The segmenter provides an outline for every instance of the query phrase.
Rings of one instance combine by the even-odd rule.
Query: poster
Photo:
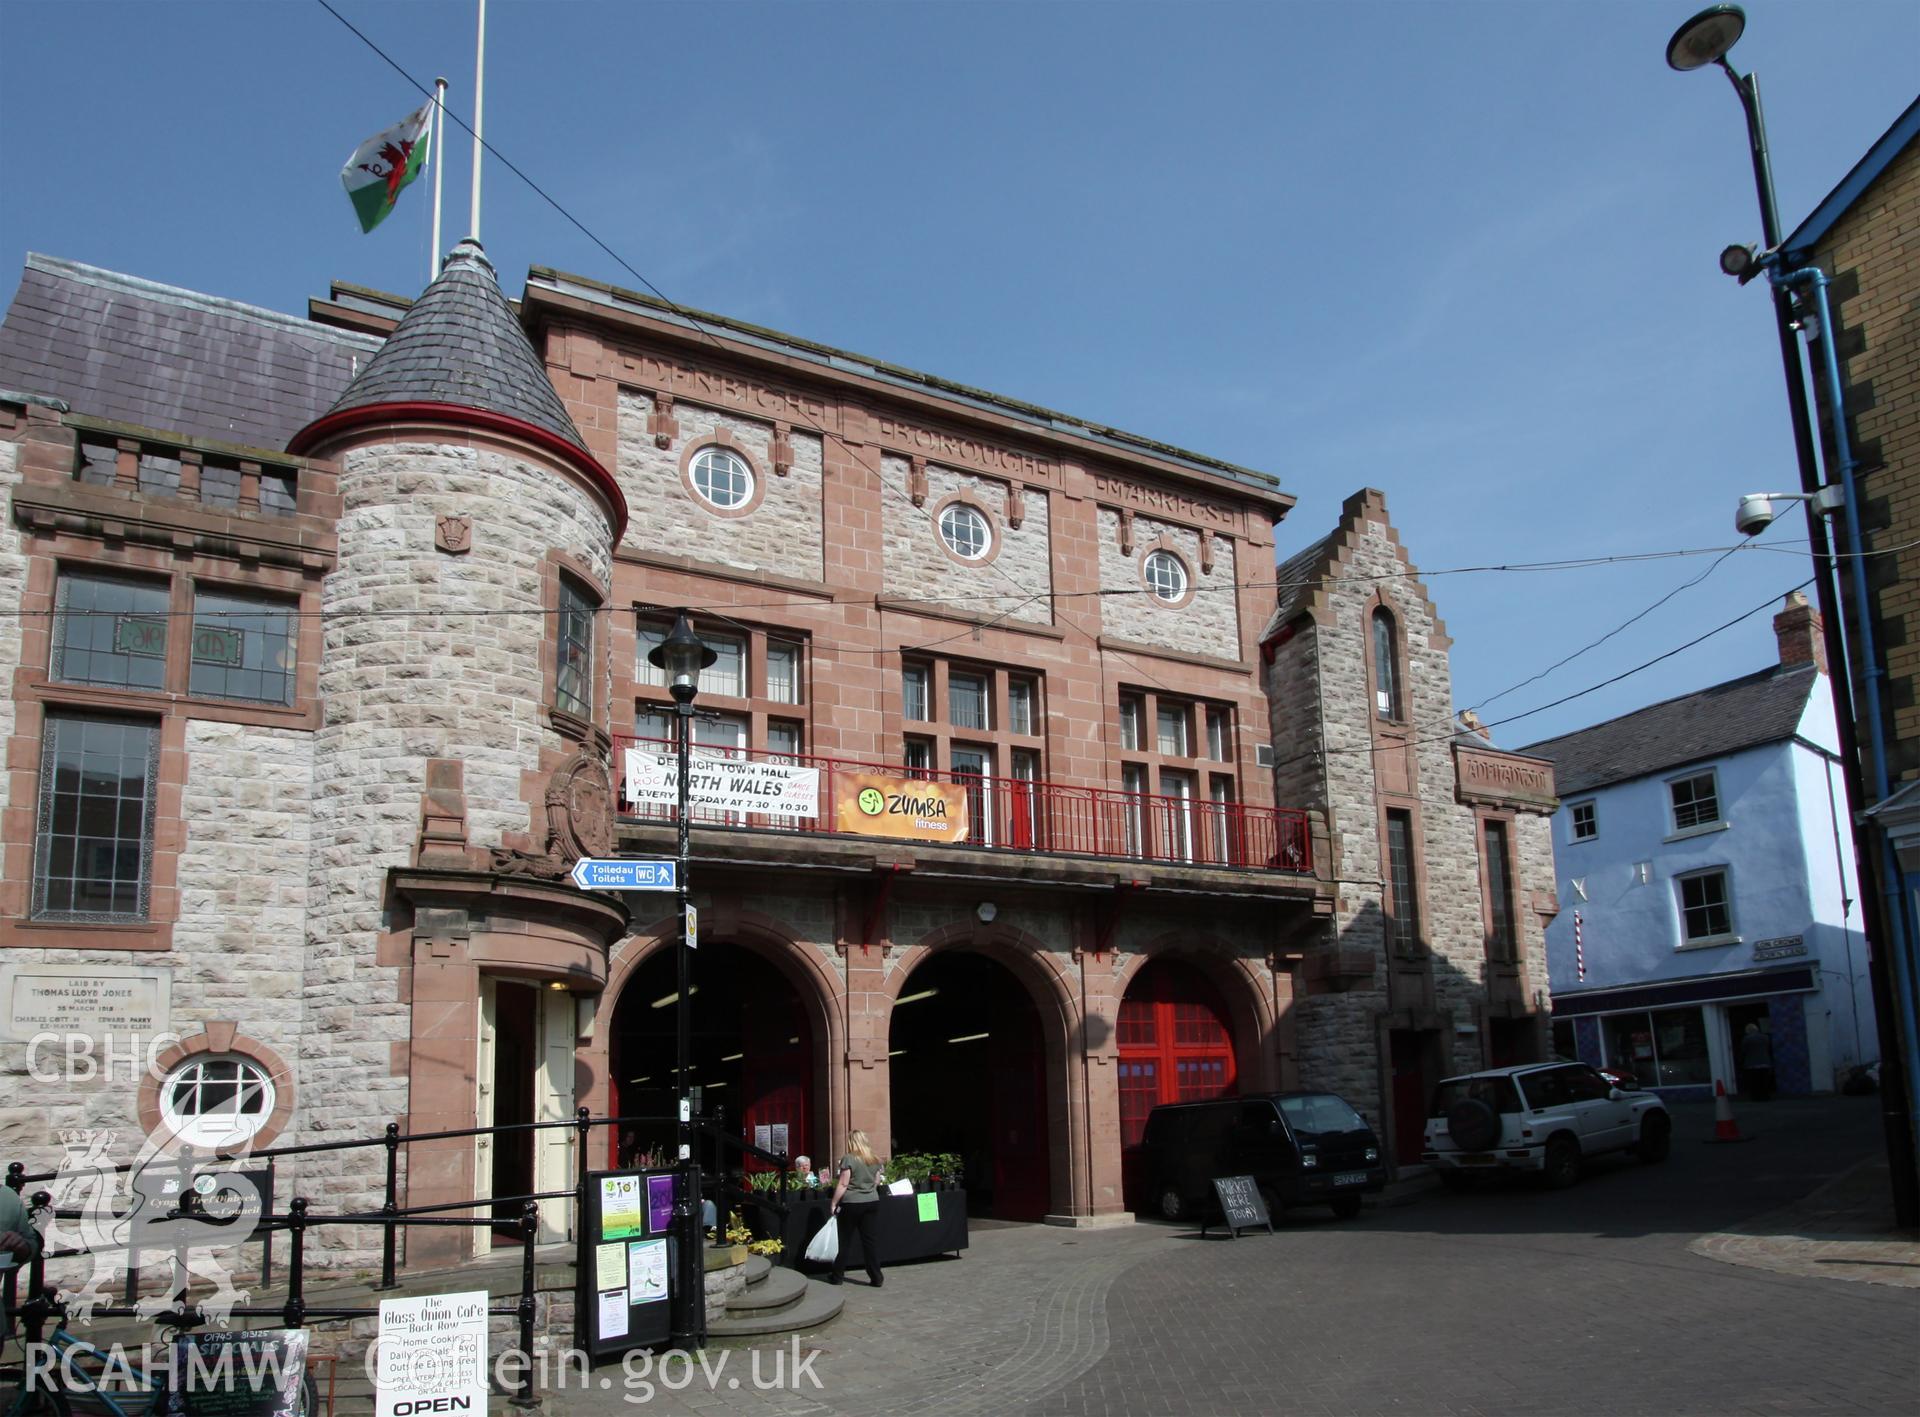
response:
[[[689,801],[693,807],[725,812],[755,813],[790,821],[809,820],[819,816],[819,769],[792,764],[738,759],[695,748],[689,764]],[[678,754],[643,751],[631,746],[624,755],[625,796],[631,801],[674,807],[678,800]]]
[[[893,838],[948,843],[960,842],[969,834],[968,789],[963,785],[870,773],[842,772],[836,774],[836,831]]]
[[[169,1417],[291,1417],[303,1411],[300,1391],[310,1335],[304,1330],[257,1330],[232,1333],[199,1333],[176,1338],[173,1348],[174,1383],[162,1410]]]
[[[628,1305],[625,1287],[617,1291],[597,1294],[598,1316],[598,1335],[603,1340],[623,1338],[628,1334]]]
[[[629,1242],[627,1249],[629,1273],[627,1284],[627,1303],[634,1306],[668,1298],[667,1247],[664,1240]]]
[[[917,1219],[922,1222],[937,1222],[939,1218],[939,1198],[937,1194],[929,1193],[920,1193],[917,1197]]]
[[[601,1240],[619,1240],[643,1234],[640,1197],[640,1178],[636,1176],[609,1176],[601,1178]]]
[[[456,1411],[479,1413],[487,1411],[488,1295],[485,1290],[382,1301],[380,1305],[376,1375],[376,1417],[388,1417],[417,1412]]]
[[[770,1131],[770,1144],[768,1149],[779,1155],[788,1155],[789,1139],[789,1123],[771,1124]]]
[[[768,1124],[758,1124],[754,1127],[753,1142],[754,1146],[763,1151],[775,1150],[772,1136],[773,1128]]]
[[[647,1232],[654,1235],[665,1235],[670,1231],[672,1223],[674,1177],[670,1175],[655,1175],[647,1177],[648,1220]]]
[[[601,1291],[625,1287],[627,1278],[626,1253],[622,1243],[599,1243],[595,1248],[595,1291]]]

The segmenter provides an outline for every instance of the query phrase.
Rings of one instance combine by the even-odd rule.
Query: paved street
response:
[[[609,1391],[551,1397],[561,1413],[741,1411],[802,1414],[1020,1413],[1038,1417],[1115,1413],[1911,1413],[1920,1389],[1920,1290],[1781,1273],[1717,1261],[1689,1250],[1690,1242],[1796,1200],[1878,1147],[1873,1104],[1852,1099],[1743,1108],[1749,1145],[1709,1146],[1710,1110],[1681,1111],[1673,1159],[1664,1167],[1605,1161],[1569,1193],[1502,1184],[1462,1196],[1435,1191],[1345,1224],[1302,1213],[1274,1235],[1227,1241],[1156,1223],[1100,1233],[1032,1227],[980,1228],[966,1259],[895,1267],[880,1293],[849,1283],[846,1315],[800,1344],[824,1386],[796,1392],[753,1392],[749,1353],[731,1352],[717,1392],[704,1383],[629,1404],[616,1366]]]

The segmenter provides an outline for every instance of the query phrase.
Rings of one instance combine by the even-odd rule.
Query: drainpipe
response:
[[[1818,319],[1822,377],[1830,414],[1833,462],[1838,467],[1849,545],[1857,555],[1862,546],[1853,457],[1844,406],[1837,351],[1836,331],[1829,304],[1829,277],[1818,266],[1809,266],[1790,271],[1770,270],[1770,279],[1778,291],[1805,284],[1812,287]],[[1920,1032],[1916,1031],[1912,960],[1907,956],[1912,934],[1901,883],[1904,879],[1884,832],[1876,832],[1887,921],[1902,923],[1889,931],[1888,954],[1893,964],[1900,1017],[1906,1045],[1900,1052],[1909,1103],[1920,1095]],[[1886,799],[1890,791],[1881,706],[1881,671],[1869,609],[1865,562],[1857,563],[1849,576],[1859,637],[1860,663],[1871,748],[1872,806]]]

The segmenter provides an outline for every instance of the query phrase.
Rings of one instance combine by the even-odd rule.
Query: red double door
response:
[[[1145,966],[1126,991],[1119,1013],[1117,1046],[1123,1177],[1127,1205],[1141,1204],[1141,1144],[1149,1111],[1161,1103],[1200,1101],[1235,1093],[1237,1072],[1225,1007],[1217,991],[1197,968],[1178,960],[1159,960]]]

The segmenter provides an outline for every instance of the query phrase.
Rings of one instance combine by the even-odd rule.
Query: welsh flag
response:
[[[417,177],[428,160],[432,106],[429,102],[396,125],[365,140],[351,156],[341,171],[341,181],[352,201],[364,233],[372,231],[393,209],[400,191]]]

